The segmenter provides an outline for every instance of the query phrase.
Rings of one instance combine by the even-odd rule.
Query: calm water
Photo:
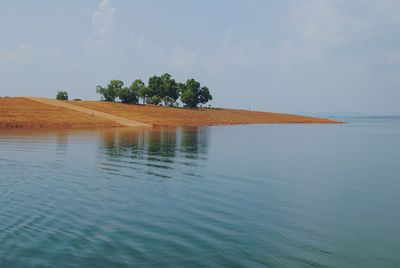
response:
[[[343,125],[263,125],[149,130],[70,131],[22,132],[2,131],[0,136],[0,267],[250,267],[400,267],[400,121],[365,120]]]

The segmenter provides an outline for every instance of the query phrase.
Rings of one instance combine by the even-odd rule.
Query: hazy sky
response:
[[[213,106],[248,108],[250,101],[253,109],[299,113],[351,111],[385,114],[400,114],[400,0],[217,0],[146,0],[141,1],[117,0],[56,1],[52,0],[20,1],[0,0],[0,95],[20,96],[24,95],[54,97],[57,90],[66,89],[72,98],[99,99],[94,90],[97,84],[104,84],[111,79],[121,79],[127,84],[138,78],[146,79],[153,74],[170,73],[179,81],[194,77],[209,87],[214,95]]]

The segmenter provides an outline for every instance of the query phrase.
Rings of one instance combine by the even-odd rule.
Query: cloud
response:
[[[346,46],[360,40],[363,46],[366,40],[374,38],[378,35],[392,34],[389,27],[395,27],[400,25],[400,1],[394,0],[382,0],[378,1],[372,0],[356,0],[352,1],[342,0],[333,1],[325,0],[292,0],[292,17],[295,28],[303,43],[307,45],[330,47]]]
[[[16,63],[25,63],[29,61],[31,57],[31,47],[32,47],[30,43],[21,43],[20,45],[13,49],[6,51],[0,51],[0,61],[4,61]]]
[[[390,64],[396,64],[398,67],[400,63],[400,50],[387,50],[384,55],[384,57],[385,63]]]
[[[399,49],[397,44],[400,40],[397,34],[397,30],[400,25],[400,2],[395,0],[383,0],[379,1],[367,0],[356,0],[352,1],[342,0],[333,1],[325,0],[291,0],[291,20],[293,32],[286,39],[281,41],[279,50],[280,62],[288,65],[298,62],[325,61],[332,60],[336,61],[342,58],[352,59],[354,63],[360,63],[365,64],[368,58],[368,64],[376,64],[378,59],[382,63],[385,57],[390,61],[396,60]]]
[[[201,58],[201,54],[200,50],[196,49],[193,50],[185,48],[178,46],[176,46],[172,51],[172,53],[170,63],[171,67],[175,69],[184,69],[192,68],[195,66],[200,62]]]
[[[344,31],[346,26],[347,18],[342,15],[334,9],[331,1],[321,0],[305,0],[301,1],[294,1],[293,4],[292,12],[296,27],[298,30],[303,42],[308,45],[321,44],[327,46],[337,46],[345,43],[346,39]]]
[[[95,31],[100,34],[106,34],[111,31],[111,30],[114,25],[114,21],[116,10],[116,9],[111,6],[111,1],[109,0],[101,0],[98,10],[94,11],[92,17],[92,24]]]
[[[101,0],[99,4],[98,9],[92,13],[92,17],[91,21],[93,30],[91,36],[87,42],[87,46],[90,48],[104,48],[111,47],[113,42],[113,37],[112,33],[115,26],[115,18],[116,10],[111,4],[111,0]]]

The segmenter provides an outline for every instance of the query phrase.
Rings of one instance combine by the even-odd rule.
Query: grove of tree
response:
[[[184,107],[191,108],[196,108],[200,104],[204,104],[212,100],[212,96],[208,88],[204,86],[194,79],[189,79],[184,83],[177,83],[170,74],[166,73],[160,76],[155,75],[149,78],[147,86],[141,79],[135,80],[129,87],[125,87],[123,81],[119,80],[111,80],[106,87],[98,86],[96,88],[96,92],[101,95],[101,100],[113,102],[118,98],[122,103],[135,104],[139,103],[140,99],[143,104],[159,105],[162,103],[167,106],[178,106],[178,98],[183,103]]]
[[[68,93],[65,91],[58,91],[56,97],[57,100],[68,100]]]

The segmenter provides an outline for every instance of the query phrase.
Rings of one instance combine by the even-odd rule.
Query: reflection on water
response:
[[[64,154],[67,149],[68,145],[68,133],[64,131],[59,131],[55,133],[57,141],[57,152],[62,154],[63,152]]]
[[[400,123],[365,121],[342,125],[277,125],[160,129],[58,130],[0,130],[0,267],[264,267],[399,267],[400,205],[398,194],[400,190],[400,169],[398,162],[400,155]]]
[[[201,159],[205,160],[207,158],[208,136],[208,128],[182,128],[178,129],[168,128],[164,128],[155,130],[143,129],[123,129],[100,132],[100,138],[101,142],[99,148],[99,154],[107,154],[113,162],[122,162],[127,161],[130,163],[142,164],[148,167],[146,173],[164,178],[171,178],[171,175],[166,170],[176,168],[175,163],[177,157],[182,165],[193,166],[198,164],[194,161],[186,161],[183,159]],[[143,167],[137,171],[143,171]]]

